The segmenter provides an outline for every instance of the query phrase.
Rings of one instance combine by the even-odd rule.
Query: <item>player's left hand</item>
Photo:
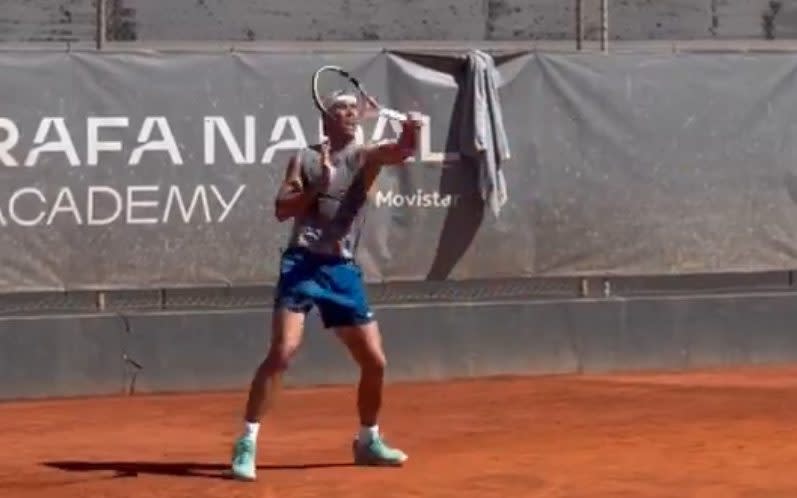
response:
[[[407,113],[407,119],[402,124],[403,128],[407,131],[412,132],[412,131],[416,132],[421,129],[423,125],[422,116],[421,114],[415,111],[411,111]]]
[[[408,112],[406,120],[402,121],[402,131],[398,141],[398,145],[403,156],[408,157],[415,153],[419,139],[419,131],[423,125],[420,113],[414,112]]]

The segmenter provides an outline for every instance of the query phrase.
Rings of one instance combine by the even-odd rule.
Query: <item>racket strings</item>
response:
[[[319,99],[324,110],[328,110],[333,104],[341,99],[351,98],[356,99],[358,106],[363,104],[364,100],[357,88],[351,80],[338,72],[331,70],[326,70],[317,75],[315,85],[316,98]]]
[[[313,90],[317,105],[322,112],[327,112],[336,101],[354,99],[359,110],[360,120],[366,120],[376,119],[379,115],[378,103],[370,99],[356,83],[350,79],[348,75],[333,66],[327,66],[318,70],[314,76],[314,85]]]

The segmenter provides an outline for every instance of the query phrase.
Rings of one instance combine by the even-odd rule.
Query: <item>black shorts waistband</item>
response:
[[[336,255],[315,252],[305,247],[293,246],[283,250],[283,256],[298,256],[310,259],[313,261],[321,263],[353,263],[354,259]]]

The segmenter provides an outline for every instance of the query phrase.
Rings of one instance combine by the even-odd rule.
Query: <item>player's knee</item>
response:
[[[296,354],[298,348],[292,347],[277,347],[271,349],[264,363],[267,365],[267,369],[276,372],[287,370]]]
[[[285,356],[277,355],[268,355],[263,364],[263,368],[270,374],[282,372],[288,369],[290,365],[290,358]]]
[[[384,354],[374,352],[365,356],[360,363],[360,366],[363,372],[372,376],[382,376],[387,366],[387,361]]]
[[[268,370],[275,372],[281,372],[286,370],[289,368],[291,359],[289,356],[279,355],[273,355],[268,357],[266,361],[269,366]]]

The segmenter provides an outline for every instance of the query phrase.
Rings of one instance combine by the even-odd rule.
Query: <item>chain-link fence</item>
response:
[[[469,303],[495,303],[581,299],[615,299],[678,295],[725,295],[741,293],[757,293],[790,292],[796,291],[795,272],[771,272],[767,273],[644,277],[495,279],[491,280],[416,282],[397,282],[386,284],[372,284],[368,286],[369,301],[375,306],[405,307]],[[244,309],[265,309],[270,307],[274,296],[274,286],[246,286],[148,290],[85,291],[25,293],[0,295],[0,317],[103,313],[132,313],[136,312]]]
[[[66,0],[6,0],[0,13],[0,42],[13,43],[48,42],[95,42],[254,41],[392,41],[398,40],[477,41],[517,41],[548,40],[571,41],[573,47],[607,44],[616,41],[743,39],[756,40],[788,39],[797,37],[797,3],[782,0],[415,0],[408,2],[389,0],[211,0]]]

